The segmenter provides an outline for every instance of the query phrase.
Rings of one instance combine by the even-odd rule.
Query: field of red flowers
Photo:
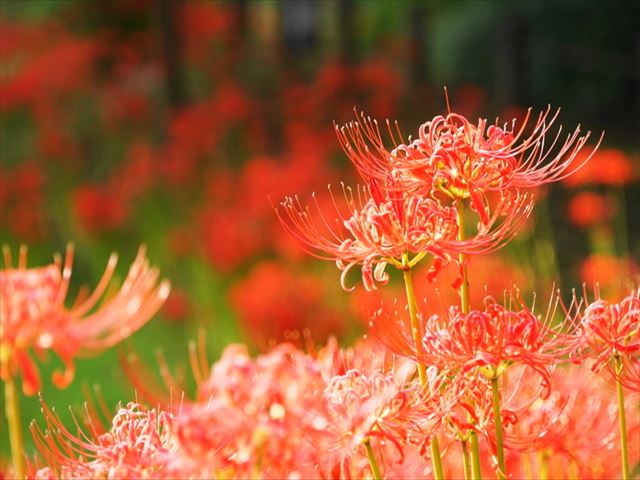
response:
[[[587,479],[640,478],[640,86],[636,5],[630,2],[568,4],[476,2],[320,2],[305,0],[215,2],[143,0],[7,2],[0,4],[0,376],[1,382],[0,479],[168,478],[334,479]]]

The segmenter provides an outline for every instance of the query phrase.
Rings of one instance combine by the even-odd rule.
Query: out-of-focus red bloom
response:
[[[109,183],[109,187],[110,191],[116,192],[124,199],[131,201],[145,193],[153,186],[157,180],[157,158],[159,154],[151,145],[142,142],[133,144],[129,147],[126,160],[121,167],[113,173]]]
[[[592,287],[598,285],[600,290],[606,293],[607,298],[614,299],[621,299],[629,290],[630,286],[625,283],[627,278],[632,278],[634,274],[640,271],[638,264],[632,259],[625,257],[616,257],[612,255],[604,254],[592,254],[584,260],[580,268],[580,278],[587,286]]]
[[[201,217],[202,239],[205,251],[212,263],[221,271],[228,272],[256,254],[268,243],[264,235],[264,222],[263,218],[247,215],[240,206],[225,209],[209,209],[203,213]]]
[[[221,52],[215,52],[219,55],[211,55],[212,49],[217,42],[224,42],[229,40],[229,36],[236,33],[234,29],[234,12],[230,5],[214,3],[189,2],[182,5],[178,12],[181,32],[184,42],[185,53],[188,58],[198,64],[207,62],[214,63],[212,56],[219,59]]]
[[[269,353],[252,360],[242,346],[231,346],[226,349],[221,359],[212,369],[209,379],[200,386],[198,394],[203,403],[213,399],[239,413],[244,427],[219,450],[219,458],[234,472],[233,477],[244,478],[254,476],[257,469],[262,472],[262,478],[318,478],[328,474],[332,466],[328,457],[330,436],[327,430],[327,421],[322,412],[322,392],[324,385],[317,362],[288,344],[282,344]],[[208,425],[202,424],[202,432],[206,431]]]
[[[93,233],[97,233],[121,227],[127,218],[128,213],[124,198],[107,187],[87,184],[77,188],[73,193],[73,209],[82,227],[87,231]]]
[[[45,176],[40,166],[34,162],[25,162],[9,170],[0,165],[0,215],[3,221],[3,226],[20,238],[27,240],[35,240],[40,238],[46,229],[43,204],[44,198]]]
[[[539,399],[529,408],[518,412],[518,422],[505,427],[505,444],[508,449],[520,452],[540,452],[530,458],[535,462],[529,467],[534,471],[540,471],[541,452],[546,452],[546,468],[550,478],[566,478],[574,474],[577,478],[588,478],[601,479],[616,478],[620,475],[618,463],[607,460],[618,457],[618,417],[615,405],[615,392],[585,367],[557,368],[551,375],[551,393],[547,399]],[[639,416],[628,416],[627,431],[631,464],[636,464],[640,459],[639,440],[640,423]],[[627,401],[629,410],[637,407],[637,398],[629,397]],[[520,453],[519,469],[523,468],[522,453]],[[527,390],[527,382],[524,378],[522,389]],[[522,395],[516,391],[516,397]]]
[[[239,316],[240,321],[246,332],[255,344],[263,348],[267,347],[272,341],[282,341],[290,331],[299,336],[304,332],[308,332],[314,341],[324,343],[330,335],[339,335],[343,330],[345,321],[343,313],[328,303],[328,293],[320,278],[307,273],[294,274],[291,270],[275,262],[264,262],[257,265],[246,279],[235,284],[230,291],[231,302]]]
[[[610,219],[614,212],[613,206],[610,199],[598,194],[590,192],[581,192],[573,197],[570,201],[568,207],[568,215],[570,219],[575,225],[583,228],[587,228],[596,224],[603,223]]]
[[[319,182],[323,182],[327,175],[325,148],[310,155],[298,153],[298,149],[303,147],[296,144],[293,148],[292,153],[282,158],[259,156],[252,158],[244,167],[239,175],[226,174],[214,177],[209,183],[209,200],[202,214],[202,239],[204,248],[215,267],[225,271],[231,270],[268,247],[285,247],[276,234],[266,234],[275,230],[276,222],[268,199],[270,195],[284,195],[286,186],[296,183],[303,191],[308,191]],[[312,143],[306,147],[317,145],[319,141],[312,137]],[[238,190],[246,193],[241,196],[235,195]]]
[[[76,92],[84,86],[89,79],[93,68],[93,61],[98,51],[95,42],[86,39],[62,38],[22,65],[20,69],[8,78],[4,78],[0,86],[0,109],[6,109],[21,105],[32,105],[72,91]]]
[[[469,257],[467,264],[470,280],[473,286],[470,290],[470,308],[480,308],[484,303],[484,299],[489,292],[497,295],[503,292],[511,290],[516,284],[524,291],[528,291],[531,287],[532,274],[524,267],[509,264],[497,255],[477,255]],[[452,305],[459,302],[459,292],[450,288],[460,274],[455,264],[446,265],[432,282],[416,282],[414,288],[420,311],[425,318],[441,313],[443,305]],[[352,312],[367,325],[377,310],[393,303],[394,299],[402,299],[406,295],[402,287],[398,285],[389,285],[383,290],[377,290],[373,292],[355,291],[349,302]],[[419,267],[415,271],[415,277],[419,279],[428,277],[428,269]]]
[[[620,150],[611,148],[599,150],[595,153],[589,162],[582,167],[578,168],[572,168],[571,173],[564,178],[563,182],[566,186],[575,188],[584,185],[605,185],[618,186],[628,183],[638,176],[638,171],[634,171],[633,165],[634,163],[626,153]],[[581,165],[586,157],[586,153],[582,152],[577,155],[576,165]]]
[[[2,364],[1,377],[5,379],[20,373],[22,377],[24,394],[33,395],[41,388],[38,370],[30,355],[30,351],[41,352],[52,350],[64,361],[66,369],[64,373],[54,371],[53,382],[60,388],[64,388],[72,381],[74,374],[73,359],[79,356],[97,353],[115,344],[141,328],[160,307],[171,289],[167,280],[158,283],[158,270],[149,267],[144,248],[140,249],[121,288],[103,300],[99,308],[95,307],[106,292],[117,263],[117,254],[110,257],[105,271],[95,290],[90,294],[83,289],[70,308],[65,306],[72,269],[73,248],[69,246],[63,264],[60,256],[56,256],[53,264],[38,268],[26,268],[26,247],[21,248],[17,267],[12,267],[10,250],[4,247],[5,267],[0,273],[0,345],[2,353]]]
[[[178,322],[186,320],[190,312],[190,305],[188,296],[185,292],[174,288],[166,300],[163,306],[162,312],[171,322]]]

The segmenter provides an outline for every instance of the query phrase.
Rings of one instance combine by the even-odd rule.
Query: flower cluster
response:
[[[43,403],[46,429],[34,423],[31,428],[46,466],[30,465],[30,478],[49,479],[86,477],[129,478],[210,478],[220,476],[232,478],[363,478],[368,476],[367,443],[380,460],[380,469],[388,478],[431,477],[423,436],[438,431],[451,435],[450,446],[443,456],[443,467],[449,478],[461,477],[455,444],[463,433],[475,429],[491,430],[493,422],[481,385],[445,389],[448,393],[434,394],[442,388],[444,379],[432,377],[430,393],[422,391],[407,362],[382,350],[380,345],[366,340],[345,351],[331,342],[311,356],[286,343],[253,360],[242,346],[229,346],[211,369],[208,378],[199,385],[196,399],[149,409],[135,402],[119,408],[105,432],[86,409],[81,422],[76,419],[76,431],[66,429],[57,414]],[[505,441],[510,450],[508,465],[514,476],[523,475],[543,453],[550,458],[547,467],[552,478],[564,478],[574,468],[587,478],[609,478],[616,473],[610,462],[594,461],[593,455],[602,449],[615,451],[616,417],[609,407],[611,392],[584,369],[564,368],[552,373],[552,393],[546,400],[538,400],[529,408],[522,408],[530,400],[525,371],[513,373],[504,409]],[[640,421],[630,417],[629,432],[640,432]],[[474,408],[461,393],[473,391]],[[482,449],[487,469],[490,450]]]
[[[578,166],[575,159],[590,135],[579,136],[579,127],[559,146],[560,129],[551,141],[546,138],[558,114],[549,109],[541,113],[526,137],[528,115],[517,129],[515,119],[510,126],[488,125],[486,120],[480,120],[476,126],[457,113],[439,116],[421,126],[416,140],[409,144],[387,123],[395,148],[387,151],[377,122],[362,114],[359,119],[343,127],[336,126],[336,132],[345,152],[358,170],[366,185],[355,190],[342,186],[344,199],[336,200],[330,188],[332,213],[314,197],[317,214],[302,206],[297,198],[287,197],[277,213],[283,225],[315,255],[335,261],[342,272],[343,288],[347,272],[355,265],[361,265],[364,286],[368,290],[375,289],[375,283],[387,283],[386,265],[392,264],[400,269],[411,268],[427,255],[433,256],[432,277],[447,263],[461,263],[455,256],[461,254],[485,254],[500,248],[513,237],[532,211],[532,198],[522,190],[537,187],[563,178],[589,160],[590,155],[580,159]],[[480,219],[476,235],[466,235],[463,214],[466,201]]]

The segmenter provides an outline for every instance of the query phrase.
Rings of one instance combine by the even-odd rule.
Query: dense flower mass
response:
[[[381,350],[380,346],[370,341],[357,343],[352,349],[340,350],[332,341],[311,357],[286,343],[253,360],[242,346],[229,346],[198,389],[197,398],[176,405],[149,409],[134,402],[118,408],[105,432],[90,414],[75,431],[67,429],[53,410],[43,404],[47,428],[32,424],[32,432],[47,466],[38,469],[34,464],[31,478],[46,479],[98,477],[115,478],[248,478],[259,474],[263,478],[369,478],[366,442],[379,457],[381,470],[388,478],[431,478],[427,454],[420,445],[434,427],[451,435],[454,442],[473,429],[489,436],[493,423],[486,385],[470,381],[449,383],[434,377],[429,392],[419,392],[417,378],[412,378],[410,364]],[[553,478],[565,478],[573,468],[581,472],[581,478],[611,478],[615,471],[610,462],[594,461],[593,455],[600,450],[615,451],[616,415],[609,407],[612,393],[585,369],[563,368],[551,374],[551,396],[531,402],[532,392],[524,370],[515,369],[507,387],[504,419],[511,470],[516,478],[541,459],[537,453],[548,452],[548,469]],[[461,475],[453,443],[442,459],[449,479]],[[640,432],[640,421],[630,417],[629,432]],[[491,450],[483,450],[483,455],[491,456]]]
[[[105,272],[93,292],[81,291],[71,307],[64,305],[67,299],[73,263],[73,246],[68,246],[64,261],[57,255],[54,263],[44,267],[27,268],[27,247],[21,247],[17,266],[13,266],[9,247],[4,247],[5,268],[0,271],[0,345],[2,357],[1,379],[6,380],[20,373],[25,394],[32,395],[40,390],[40,377],[30,352],[40,353],[49,350],[55,352],[65,363],[66,369],[63,373],[54,371],[53,382],[62,389],[72,381],[74,374],[73,359],[78,356],[100,352],[129,336],[143,326],[160,307],[168,295],[170,288],[168,280],[158,282],[159,272],[148,264],[144,247],[140,249],[121,287],[104,298],[117,265],[117,255],[113,254],[109,259]]]

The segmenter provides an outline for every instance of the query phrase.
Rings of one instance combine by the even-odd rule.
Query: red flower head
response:
[[[444,207],[435,200],[395,188],[383,188],[377,181],[372,181],[369,188],[359,188],[356,194],[350,188],[342,186],[346,207],[340,207],[331,191],[331,202],[335,211],[334,215],[325,214],[317,198],[313,196],[319,217],[314,220],[308,207],[302,207],[298,198],[287,197],[282,203],[282,208],[286,214],[286,220],[277,209],[276,211],[284,227],[304,244],[310,253],[319,258],[336,261],[338,267],[342,272],[342,285],[345,290],[349,290],[345,283],[347,273],[354,265],[361,265],[363,282],[366,290],[375,290],[375,282],[385,283],[389,280],[385,268],[390,263],[401,269],[412,267],[429,253],[434,259],[431,272],[432,278],[443,265],[455,260],[452,253],[478,254],[490,252],[499,248],[510,239],[530,213],[532,205],[528,196],[519,194],[515,199],[509,199],[499,211],[510,210],[510,216],[496,228],[492,229],[499,215],[494,215],[486,225],[481,227],[476,236],[464,241],[458,241],[457,213],[453,207]]]
[[[331,430],[335,431],[337,442],[334,446],[341,461],[349,457],[371,437],[375,437],[391,442],[396,448],[401,459],[403,454],[403,448],[411,434],[421,430],[420,424],[425,422],[432,413],[425,409],[424,395],[420,392],[418,384],[409,382],[397,376],[392,372],[385,373],[381,371],[366,374],[358,370],[352,369],[341,375],[336,375],[329,380],[324,392],[324,402]]]
[[[562,357],[570,352],[575,344],[575,337],[562,333],[561,328],[551,327],[556,302],[552,299],[544,321],[526,307],[520,299],[515,299],[520,310],[512,311],[499,304],[492,297],[486,296],[484,310],[473,310],[466,314],[461,312],[458,306],[450,307],[447,315],[433,315],[422,322],[421,329],[424,333],[420,347],[415,347],[409,328],[401,319],[381,319],[376,322],[376,334],[393,350],[426,365],[434,365],[443,370],[465,372],[476,368],[489,379],[496,378],[512,364],[526,365],[538,373],[547,388],[549,384],[549,373]]]
[[[8,247],[3,248],[6,268],[0,271],[0,350],[2,356],[1,378],[6,379],[20,372],[23,378],[23,391],[31,396],[41,388],[38,370],[28,352],[33,349],[38,353],[48,350],[56,352],[65,363],[66,369],[64,373],[54,372],[53,381],[59,388],[64,388],[72,381],[74,373],[73,357],[98,352],[111,346],[130,335],[144,325],[160,307],[168,295],[170,288],[168,280],[158,283],[158,270],[149,267],[144,248],[140,249],[121,288],[104,299],[98,309],[94,308],[107,290],[117,262],[117,255],[113,254],[109,260],[105,271],[95,290],[89,295],[83,290],[69,309],[65,305],[72,270],[73,248],[68,246],[64,263],[58,255],[53,264],[38,268],[26,268],[27,248],[22,246],[17,268],[11,267],[11,255]]]
[[[573,366],[569,368],[558,368],[551,374],[552,390],[547,400],[538,399],[530,407],[519,412],[517,422],[506,429],[505,440],[509,449],[521,452],[547,452],[549,459],[547,467],[549,478],[619,478],[618,464],[609,460],[617,457],[618,418],[615,403],[615,395],[602,379],[594,375],[585,368]],[[640,438],[637,434],[640,423],[640,417],[634,415],[629,417],[628,428],[632,466],[638,462],[640,453],[637,445]],[[629,411],[637,407],[637,399],[631,397],[627,400]],[[521,397],[521,392],[527,395],[527,382],[523,382],[524,388],[516,392],[516,397]],[[540,471],[541,465],[536,465],[533,471]]]
[[[614,368],[612,360],[623,361],[622,366],[628,366],[628,375],[632,378],[637,375],[637,364],[640,357],[640,290],[624,298],[620,303],[610,303],[599,298],[575,316],[581,320],[584,347],[581,356],[594,359],[593,370],[606,366],[616,378],[626,376],[625,368]]]
[[[131,403],[119,409],[112,421],[111,430],[99,436],[91,424],[87,432],[76,423],[77,433],[71,433],[64,425],[56,413],[42,402],[47,428],[44,432],[35,422],[30,426],[37,448],[49,466],[38,471],[35,478],[138,478],[142,479],[163,478],[173,478],[168,472],[169,458],[176,447],[173,437],[173,426],[175,419],[170,413],[158,410],[147,410],[135,403]],[[59,474],[54,474],[52,468]]]
[[[361,114],[361,120],[335,128],[344,150],[366,180],[373,179],[384,181],[390,174],[400,180],[404,187],[431,195],[440,194],[455,201],[469,199],[472,207],[486,224],[490,218],[487,193],[493,191],[503,195],[514,189],[531,188],[562,179],[576,169],[575,160],[577,154],[587,141],[589,134],[581,136],[579,127],[555,150],[561,135],[561,128],[549,143],[546,137],[559,112],[552,115],[550,108],[540,114],[527,137],[525,131],[530,115],[530,109],[523,123],[517,129],[515,120],[500,127],[497,122],[489,127],[486,119],[481,119],[474,125],[463,116],[455,113],[437,117],[421,125],[417,139],[407,145],[399,131],[395,134],[387,123],[395,148],[389,151],[385,148],[377,122]],[[590,155],[581,159],[578,167],[589,160]]]

